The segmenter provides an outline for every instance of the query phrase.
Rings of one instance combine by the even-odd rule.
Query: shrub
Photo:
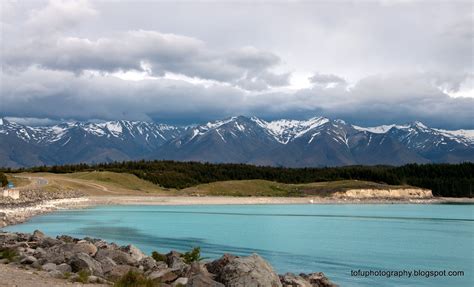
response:
[[[166,256],[156,251],[153,251],[152,254],[152,258],[156,261],[161,261],[166,262]]]
[[[114,285],[114,287],[158,287],[160,283],[155,283],[150,279],[146,278],[142,273],[135,271],[131,270],[128,272],[119,279]]]
[[[191,251],[184,253],[182,257],[187,264],[189,264],[193,262],[204,260],[206,258],[201,257],[200,247],[196,247],[191,250]]]
[[[0,259],[6,259],[10,262],[14,261],[17,258],[18,254],[15,249],[9,248],[1,248],[0,251]]]
[[[4,173],[0,172],[0,187],[3,187],[7,185],[8,184],[8,180]]]
[[[82,284],[88,283],[89,277],[91,274],[88,270],[84,269],[77,273],[78,277],[76,279],[77,282],[84,283]]]

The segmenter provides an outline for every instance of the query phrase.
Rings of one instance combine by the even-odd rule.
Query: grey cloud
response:
[[[172,2],[150,1],[129,2],[56,0],[52,1],[8,1],[1,16],[2,68],[0,94],[1,115],[58,119],[160,119],[169,120],[186,119],[193,122],[240,114],[277,118],[281,117],[298,118],[319,115],[345,119],[367,125],[418,120],[440,127],[451,128],[473,128],[474,98],[451,98],[443,92],[473,91],[472,3],[465,1],[428,3],[421,1],[406,1],[388,4],[379,2],[297,2],[287,3],[262,2],[257,5],[239,2],[226,3],[202,2],[184,5]],[[124,81],[111,76],[110,72],[135,70],[149,72],[159,79],[139,81]],[[316,68],[320,71],[311,77],[312,87],[307,89],[286,88],[290,83],[290,70],[304,78]],[[204,85],[162,78],[168,72],[205,80],[212,83]]]
[[[32,67],[22,72],[2,74],[2,104],[5,116],[59,119],[122,119],[145,120],[159,119],[167,121],[192,122],[210,120],[239,114],[260,116],[268,118],[278,118],[282,117],[301,118],[318,115],[345,119],[357,124],[374,125],[389,123],[404,123],[409,121],[420,120],[430,125],[443,128],[473,128],[474,116],[471,111],[474,106],[474,98],[451,98],[434,87],[424,74],[374,76],[362,80],[349,89],[337,86],[330,88],[316,86],[312,88],[291,92],[270,92],[249,93],[228,85],[216,84],[205,87],[199,84],[191,84],[183,81],[161,79],[130,82],[106,75],[100,75],[92,77],[78,76],[71,72],[46,70],[36,67]]]
[[[28,20],[26,22],[26,27],[36,32],[45,33],[58,32],[76,26],[89,17],[97,16],[98,12],[90,6],[89,2],[85,0],[72,1],[70,0],[49,0],[48,4],[44,7],[30,11]]]
[[[316,73],[314,75],[309,78],[310,82],[314,84],[320,84],[324,85],[333,84],[346,84],[346,80],[341,77],[332,74],[328,74]]]
[[[186,36],[147,30],[132,30],[125,32],[118,32],[111,36],[92,39],[86,37],[68,36],[55,33],[51,34],[49,30],[54,29],[59,31],[75,24],[81,17],[90,16],[95,10],[87,6],[87,2],[81,1],[77,3],[72,1],[51,1],[47,7],[31,13],[26,25],[19,28],[28,30],[32,26],[39,32],[33,36],[26,32],[27,38],[6,44],[2,56],[3,62],[11,67],[27,67],[33,65],[37,65],[50,69],[72,71],[79,74],[86,70],[94,70],[108,72],[135,70],[144,71],[144,64],[150,67],[153,75],[161,76],[168,72],[204,79],[224,82],[235,85],[242,83],[242,88],[265,89],[271,86],[288,85],[289,74],[275,74],[270,70],[281,62],[280,58],[271,52],[263,51],[253,47],[246,47],[229,51],[220,51],[209,47],[202,41],[196,38]],[[40,28],[47,25],[44,31]]]

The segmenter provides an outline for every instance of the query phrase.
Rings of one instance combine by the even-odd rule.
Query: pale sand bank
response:
[[[474,199],[470,198],[442,198],[438,197],[426,198],[379,198],[331,197],[240,197],[218,196],[111,196],[91,196],[87,197],[51,200],[42,202],[36,205],[29,206],[0,209],[0,228],[9,225],[17,224],[25,221],[34,216],[45,213],[52,212],[57,210],[83,208],[102,205],[243,205],[276,204],[436,204],[445,203],[474,204]]]

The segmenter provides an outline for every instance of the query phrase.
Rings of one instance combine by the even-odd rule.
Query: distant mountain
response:
[[[116,121],[101,123],[88,123],[76,122],[44,127],[31,127],[11,122],[4,119],[0,121],[0,166],[10,166],[15,167],[41,165],[47,165],[77,163],[82,162],[93,163],[139,159],[153,152],[164,143],[172,139],[180,136],[185,129],[180,127],[144,122],[122,121]]]
[[[302,121],[294,120],[278,120],[268,122],[258,118],[238,116],[191,127],[180,127],[146,122],[128,121],[114,121],[102,123],[92,123],[76,122],[44,127],[31,127],[0,119],[0,166],[14,167],[76,163],[82,162],[91,163],[144,159],[163,159],[193,161],[220,162],[296,167],[333,166],[363,164],[380,164],[399,165],[409,163],[421,163],[438,162],[455,163],[467,161],[474,162],[474,130],[462,130],[452,131],[430,128],[419,122],[402,125],[389,125],[374,127],[361,127],[349,124],[343,121],[317,117]]]

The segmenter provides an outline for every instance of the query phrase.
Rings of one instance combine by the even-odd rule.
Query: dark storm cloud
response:
[[[64,0],[21,2],[8,1],[2,3],[1,26],[2,60],[0,110],[2,116],[30,118],[29,123],[36,118],[89,120],[94,119],[129,119],[192,123],[240,114],[261,116],[267,118],[304,118],[318,115],[346,119],[358,124],[372,125],[419,120],[441,128],[474,128],[473,47],[473,25],[472,6],[463,2],[427,4],[419,1],[409,2],[389,1],[354,3],[331,2],[263,3],[192,3],[188,5],[150,1],[133,4],[104,1]],[[141,80],[133,81],[120,74],[136,73]],[[302,80],[309,84],[298,85],[293,83]]]
[[[5,84],[2,90],[2,103],[5,108],[5,116],[29,115],[29,117],[57,119],[122,119],[147,120],[158,119],[171,122],[193,123],[241,114],[246,115],[257,115],[267,118],[287,117],[298,118],[320,115],[350,120],[357,124],[368,124],[402,123],[418,120],[437,127],[461,128],[469,128],[474,120],[473,110],[474,98],[452,98],[437,89],[424,74],[394,75],[385,77],[375,76],[362,79],[350,89],[339,85],[328,88],[318,86],[293,92],[272,92],[248,93],[238,88],[221,84],[214,84],[206,87],[177,80],[160,79],[156,80],[127,81],[111,76],[78,76],[71,72],[46,70],[33,67],[19,73],[4,73],[0,76]],[[381,88],[386,90],[380,97]]]

